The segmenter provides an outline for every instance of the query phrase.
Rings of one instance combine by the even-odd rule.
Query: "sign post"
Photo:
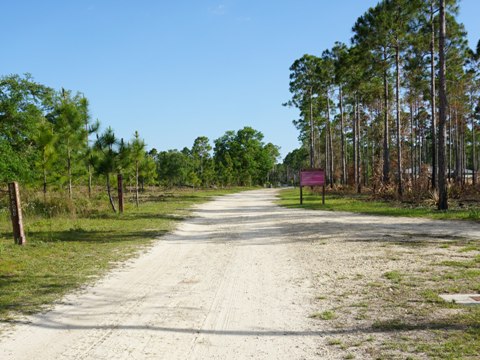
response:
[[[8,183],[11,217],[13,227],[13,231],[14,239],[15,243],[19,245],[25,245],[26,239],[24,233],[23,225],[23,221],[19,191],[19,187],[17,182]]]
[[[325,171],[322,169],[305,169],[300,171],[300,204],[303,204],[303,186],[322,186],[322,204],[325,205]]]

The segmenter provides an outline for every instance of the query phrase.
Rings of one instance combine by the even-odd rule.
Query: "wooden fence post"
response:
[[[123,178],[121,174],[118,174],[117,177],[117,183],[118,195],[119,209],[119,213],[123,213],[124,209],[123,182]]]
[[[10,207],[13,230],[14,240],[16,244],[21,245],[25,245],[26,239],[24,233],[23,225],[23,221],[18,182],[12,182],[8,184],[9,191]]]

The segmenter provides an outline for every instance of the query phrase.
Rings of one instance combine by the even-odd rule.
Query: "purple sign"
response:
[[[304,170],[300,171],[300,186],[323,186],[325,183],[325,171],[321,169],[306,169],[308,170]]]

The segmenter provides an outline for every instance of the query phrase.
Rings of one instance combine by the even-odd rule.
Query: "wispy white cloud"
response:
[[[243,23],[247,23],[252,21],[252,18],[249,16],[241,16],[243,17],[238,17],[237,20],[238,22]]]
[[[210,13],[217,16],[221,16],[225,15],[227,11],[227,7],[223,4],[220,4],[215,7],[210,9]]]

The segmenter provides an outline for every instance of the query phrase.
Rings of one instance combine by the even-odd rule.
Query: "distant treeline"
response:
[[[122,174],[127,183],[135,186],[136,190],[144,185],[183,186],[197,187],[208,186],[265,185],[279,155],[279,148],[271,143],[264,144],[262,133],[249,127],[236,131],[228,131],[211,145],[209,139],[203,136],[197,137],[191,149],[160,151],[155,149],[147,150],[145,143],[137,131],[132,130],[132,138],[128,140],[118,139],[110,126],[100,133],[98,120],[92,121],[89,111],[89,102],[85,96],[63,89],[57,91],[34,81],[30,74],[5,76],[0,78],[0,184],[15,180],[25,185],[42,189],[45,195],[52,190],[63,189],[70,198],[74,197],[76,187],[88,188],[90,194],[94,185],[105,185],[110,195],[110,188],[116,179],[116,174]]]

